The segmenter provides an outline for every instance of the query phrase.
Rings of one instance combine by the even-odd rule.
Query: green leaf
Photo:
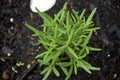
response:
[[[60,18],[60,22],[63,22],[65,19],[66,14],[66,10],[64,10],[61,15]]]
[[[73,55],[77,60],[78,58],[78,57],[74,51],[75,50],[73,50],[69,47],[65,48],[67,49],[69,53],[67,53]]]
[[[91,72],[88,67],[84,64],[82,63],[84,62],[78,61],[77,64],[77,66],[82,68],[87,72],[90,74],[91,74]]]
[[[54,34],[53,40],[54,39],[55,40],[54,38],[57,38],[58,32],[57,28],[59,27],[57,26],[55,26]]]
[[[62,51],[60,51],[56,52],[53,56],[52,59],[58,58],[62,53]]]
[[[40,17],[43,17],[41,18],[45,21],[43,22],[50,23],[52,20],[52,18],[47,14],[43,12],[41,12],[36,8],[37,11]]]
[[[67,3],[65,3],[62,9],[62,11],[60,17],[60,22],[63,22],[65,18],[66,14],[66,11]]]
[[[79,58],[84,58],[86,56],[86,52],[85,48],[87,47],[83,47],[79,52],[78,54]]]
[[[32,31],[37,34],[42,32],[40,31],[27,23],[25,23],[25,26]]]
[[[42,70],[41,74],[44,74],[48,72],[49,71],[51,71],[52,67],[51,69],[51,65],[47,67]]]
[[[49,69],[45,75],[42,80],[46,80],[50,74],[52,69]]]
[[[45,56],[44,55],[43,61],[46,61],[47,58],[52,51],[54,49],[52,48],[50,49],[49,49]]]
[[[83,48],[84,46],[85,48],[88,43],[92,35],[92,31],[90,31],[88,37],[85,38],[85,42],[82,44]]]
[[[66,25],[68,26],[67,29],[70,25],[70,14],[68,10],[67,12],[66,21]]]
[[[46,51],[42,53],[41,53],[34,57],[37,58],[35,59],[40,58],[49,52],[50,51]]]
[[[65,33],[64,34],[66,33],[64,29],[60,28],[56,29],[61,33]]]
[[[83,60],[80,61],[85,65],[86,65],[87,68],[91,70],[100,70],[100,68],[94,67],[90,64],[87,62]]]
[[[77,41],[77,44],[76,45],[78,46],[84,41],[82,40],[88,36],[81,35]]]
[[[68,75],[68,72],[66,68],[62,66],[60,66],[60,67],[66,76]]]
[[[77,66],[75,62],[74,64],[74,72],[76,76],[77,74]]]
[[[80,15],[80,20],[83,18],[86,10],[85,8]]]
[[[88,46],[89,50],[94,51],[101,51],[101,49],[100,48],[96,48],[92,47],[89,46],[89,48]]]
[[[87,25],[91,24],[88,22],[91,22],[94,15],[97,9],[98,8],[94,8],[94,9],[89,16],[86,22],[86,26]]]
[[[77,12],[73,9],[72,10],[72,11],[77,22],[78,20],[79,22],[79,17]]]
[[[71,32],[66,43],[66,47],[67,46],[71,43],[73,35],[73,30],[71,30]]]
[[[55,61],[58,59],[56,58],[53,59],[55,60],[52,60],[53,55],[54,57],[55,52],[51,52],[47,58],[45,59],[43,59],[46,64],[50,62],[51,64],[51,61]],[[45,55],[44,57],[46,57]]]
[[[88,47],[86,45],[86,54],[90,54],[88,53],[90,52]]]
[[[87,55],[85,52],[84,54],[80,55],[82,54],[79,55],[79,59],[82,59],[86,57]]]
[[[71,13],[71,17],[72,17],[74,23],[78,22],[77,21],[74,15]]]
[[[37,46],[38,46],[42,43],[39,41],[34,44],[32,45]]]
[[[53,66],[53,71],[56,76],[59,77],[60,75],[59,71],[54,67]]]
[[[91,28],[85,30],[87,31],[92,31],[100,29],[99,27],[95,28]]]
[[[73,64],[72,62],[58,62],[60,63],[56,63],[56,65],[67,67]]]
[[[55,38],[56,43],[60,45],[65,45],[66,42],[57,38]]]
[[[54,21],[57,21],[65,9],[66,9],[67,3],[65,3],[63,7],[58,13],[54,15]]]
[[[73,65],[71,65],[69,69],[68,75],[66,76],[65,80],[68,80],[72,74],[73,69]]]
[[[40,36],[40,33],[34,33],[36,34],[32,34],[32,36]]]
[[[53,47],[54,47],[56,46],[51,43],[49,43],[45,41],[41,40],[40,43],[41,43],[48,46]]]

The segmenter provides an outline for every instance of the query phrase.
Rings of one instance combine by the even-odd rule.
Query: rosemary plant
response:
[[[33,36],[37,36],[38,38],[38,42],[35,44],[36,46],[42,44],[46,51],[38,54],[35,58],[37,59],[40,66],[44,66],[45,67],[42,71],[41,74],[44,74],[43,80],[46,80],[52,71],[55,75],[59,77],[60,75],[58,68],[60,68],[66,76],[65,80],[68,80],[72,74],[74,72],[77,76],[78,68],[82,68],[83,69],[87,72],[91,74],[91,70],[100,70],[100,68],[94,67],[83,59],[88,55],[90,51],[98,51],[102,50],[98,48],[94,48],[90,46],[88,46],[89,41],[92,35],[93,31],[98,29],[100,28],[94,28],[93,25],[94,25],[92,19],[96,11],[96,8],[94,9],[88,17],[86,20],[84,15],[86,10],[84,9],[80,15],[79,15],[73,8],[71,12],[66,9],[67,2],[65,4],[61,10],[56,14],[55,13],[54,18],[51,18],[48,14],[41,12],[37,9],[38,13],[42,18],[44,22],[42,26],[43,26],[43,30],[41,31],[26,23],[27,28],[34,32],[32,35]]]

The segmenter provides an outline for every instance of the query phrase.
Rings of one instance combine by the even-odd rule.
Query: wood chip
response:
[[[2,76],[3,80],[8,80],[9,78],[8,72],[7,71],[3,71]]]

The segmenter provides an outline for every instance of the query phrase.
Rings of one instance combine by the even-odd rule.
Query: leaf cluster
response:
[[[78,15],[77,10],[76,12],[73,8],[71,12],[66,9],[67,2],[65,4],[61,10],[56,14],[55,13],[54,18],[51,18],[48,14],[40,12],[37,8],[38,13],[42,18],[44,22],[42,26],[43,26],[43,30],[41,31],[26,23],[27,28],[33,31],[34,32],[32,35],[32,36],[36,36],[39,38],[37,43],[35,44],[36,46],[42,44],[46,51],[42,53],[40,53],[35,57],[38,61],[40,65],[46,67],[42,70],[41,74],[44,74],[44,76],[43,80],[46,80],[47,78],[50,74],[53,71],[56,76],[60,76],[60,71],[59,73],[58,67],[61,69],[66,76],[65,80],[68,80],[73,72],[75,73],[73,74],[77,74],[78,70],[78,68],[82,68],[83,69],[87,72],[91,74],[91,70],[100,70],[100,68],[94,67],[83,59],[88,55],[90,51],[98,51],[102,50],[98,48],[94,48],[90,46],[88,46],[89,41],[92,35],[93,31],[98,29],[100,28],[94,28],[93,25],[94,25],[92,19],[96,11],[96,8],[92,11],[88,18],[86,20],[84,15],[86,10],[84,9],[80,15]]]

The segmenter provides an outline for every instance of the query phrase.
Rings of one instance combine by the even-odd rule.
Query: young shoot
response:
[[[100,28],[98,27],[93,27],[94,23],[93,23],[92,19],[95,13],[97,8],[94,8],[90,15],[89,15],[87,19],[86,19],[84,15],[86,11],[85,8],[80,15],[73,9],[70,11],[66,9],[67,3],[65,3],[65,4],[61,10],[56,14],[55,13],[54,18],[51,18],[48,14],[41,12],[37,9],[37,11],[39,15],[43,20],[43,29],[42,31],[37,29],[29,24],[25,23],[26,27],[32,31],[33,31],[33,35],[31,36],[36,36],[38,37],[38,41],[35,45],[37,46],[42,44],[42,46],[47,50],[41,53],[40,53],[35,57],[40,65],[40,66],[44,66],[44,68],[41,73],[42,74],[44,74],[43,80],[46,80],[52,71],[58,78],[60,75],[60,71],[58,70],[62,70],[65,75],[66,75],[65,80],[69,80],[69,79],[73,73],[74,73],[76,76],[78,72],[78,68],[80,68],[84,69],[87,73],[91,74],[91,70],[100,70],[100,68],[92,66],[92,65],[84,60],[84,59],[90,52],[91,51],[99,51],[102,49],[92,47],[88,45],[89,41],[90,40],[93,33],[93,31],[97,30]],[[58,69],[59,68],[61,69]]]

